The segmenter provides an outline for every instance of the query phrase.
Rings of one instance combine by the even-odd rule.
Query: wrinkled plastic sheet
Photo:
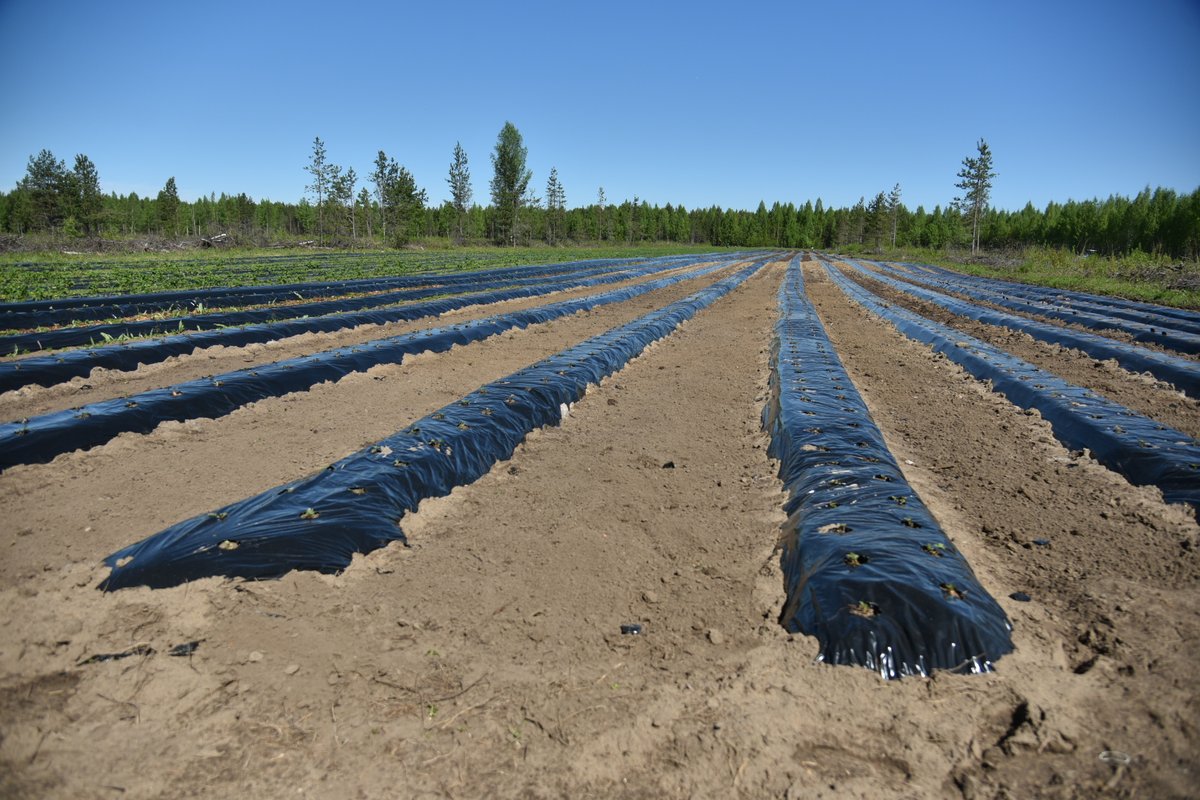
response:
[[[34,356],[0,363],[0,391],[8,391],[28,385],[52,386],[78,376],[87,376],[97,367],[116,370],[131,370],[142,364],[158,363],[172,356],[188,354],[199,349],[219,345],[234,347],[274,340],[311,332],[332,332],[356,326],[414,320],[437,315],[464,307],[538,296],[565,289],[582,288],[617,282],[680,266],[677,261],[666,266],[656,261],[634,269],[607,273],[588,278],[567,279],[540,284],[534,287],[517,287],[465,294],[396,307],[246,326],[180,334],[157,339],[141,340],[55,354]]]
[[[1200,353],[1200,336],[1171,326],[1168,320],[1162,319],[1154,324],[1117,317],[1106,312],[1110,310],[1106,308],[1089,311],[1079,307],[1044,301],[1033,302],[998,291],[994,285],[985,282],[975,283],[938,279],[930,282],[974,299],[998,305],[1008,309],[1060,320],[1096,330],[1115,330],[1125,333],[1138,342],[1157,344],[1182,353],[1195,354]]]
[[[1090,294],[1076,291],[1013,282],[995,278],[984,278],[929,265],[900,262],[917,277],[923,275],[932,279],[939,279],[947,284],[962,284],[985,288],[1038,302],[1050,303],[1137,321],[1200,335],[1200,313],[1190,310],[1130,300],[1123,298]]]
[[[322,472],[175,525],[104,559],[112,571],[98,588],[108,591],[139,585],[161,588],[208,576],[255,578],[275,577],[296,569],[336,572],[346,569],[355,553],[366,553],[404,538],[400,523],[423,499],[447,495],[454,487],[472,482],[510,455],[532,429],[560,422],[563,410],[582,397],[587,387],[619,369],[652,342],[670,334],[680,324],[731,291],[764,264],[761,260],[683,299],[566,350],[475,391],[380,442],[332,464]]]
[[[862,271],[869,277],[912,296],[939,306],[955,314],[988,324],[1006,327],[1012,330],[1024,332],[1039,340],[1080,350],[1097,359],[1113,359],[1124,368],[1138,373],[1147,372],[1159,379],[1170,383],[1190,396],[1200,397],[1200,363],[1101,336],[1050,324],[976,305],[896,278],[901,273],[896,269],[877,262],[869,262],[883,272]],[[856,262],[844,259],[843,263],[857,267]]]
[[[363,372],[382,363],[400,363],[404,357],[423,352],[444,352],[456,345],[466,345],[513,328],[522,328],[614,302],[621,302],[686,280],[699,278],[730,266],[727,262],[585,297],[560,301],[542,306],[312,354],[205,378],[24,420],[0,425],[0,470],[16,465],[48,462],[59,454],[101,445],[123,432],[146,433],[165,421],[219,417],[253,401],[308,389],[324,381],[334,382],[353,372]]]
[[[1146,417],[965,334],[884,302],[844,275],[832,265],[822,262],[833,281],[853,300],[894,325],[903,334],[943,354],[981,380],[990,381],[993,388],[1019,407],[1036,409],[1049,422],[1056,437],[1069,449],[1090,451],[1095,460],[1137,485],[1157,486],[1166,501],[1192,504],[1194,513],[1200,514],[1200,442],[1181,432]]]
[[[125,320],[118,322],[0,336],[0,353],[37,349],[59,349],[88,345],[110,338],[172,334],[182,330],[197,331],[351,312],[415,301],[435,296],[461,294],[465,292],[540,285],[553,281],[582,279],[600,274],[614,274],[609,267],[593,267],[564,273],[560,270],[548,275],[541,274],[528,277],[481,278],[468,282],[461,280],[436,286],[401,289],[384,293],[347,299],[335,299],[299,304],[274,305],[259,309],[227,311],[149,320]]]
[[[780,621],[789,630],[817,637],[821,660],[827,663],[865,666],[889,679],[941,670],[976,673],[991,670],[995,660],[1012,650],[1009,621],[995,600],[982,588],[969,566],[904,477],[842,365],[804,291],[799,256],[790,265],[779,295],[781,313],[773,346],[769,401],[763,412],[764,426],[771,436],[770,454],[780,461],[780,476],[788,493],[781,555],[787,597]]]
[[[506,279],[548,276],[581,270],[613,267],[619,264],[633,265],[636,259],[597,259],[576,262],[503,268],[454,273],[424,273],[399,276],[247,287],[177,290],[162,292],[32,301],[0,304],[0,329],[39,327],[102,319],[208,306],[234,306],[255,305],[360,292],[422,287],[435,283],[442,286],[456,286],[475,281],[488,282]]]

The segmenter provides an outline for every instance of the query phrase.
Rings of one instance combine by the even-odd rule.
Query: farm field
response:
[[[81,356],[27,347],[1,361],[0,428],[0,530],[0,797],[277,797],[1192,797],[1200,774],[1196,721],[1200,716],[1200,525],[1199,315],[1079,297],[1028,297],[917,265],[848,261],[817,254],[751,252],[680,255],[504,272],[455,285],[431,279],[385,290],[434,292],[344,311],[324,329],[307,316],[209,328],[152,357],[154,343],[112,342]],[[789,498],[768,418],[782,395],[781,295],[821,327],[851,383],[834,377],[843,414],[856,392],[896,463],[882,497],[926,508],[949,542],[935,554],[930,531],[912,534],[914,572],[960,555],[980,587],[925,585],[951,609],[978,608],[988,594],[1011,629],[1011,648],[976,660],[977,675],[941,671],[884,681],[879,670],[818,662],[824,643],[786,625],[803,598],[784,555],[839,534],[802,495]],[[476,479],[440,497],[418,494],[419,509],[342,524],[342,506],[321,505],[316,487],[359,469],[350,494],[392,499],[394,474],[375,463],[418,435],[407,469],[467,460],[468,444],[526,401],[486,405],[516,385],[554,412]],[[325,531],[320,558],[347,557],[345,541],[373,526],[375,546],[331,575],[300,569],[263,581],[254,554],[264,531]],[[184,537],[224,524],[229,533],[184,541],[162,561],[122,549],[194,518]],[[608,375],[561,408],[551,389],[621,345],[633,356],[603,364]],[[824,481],[828,463],[804,463],[804,473],[872,522],[861,488]],[[861,631],[891,610],[869,602],[828,611],[841,626]],[[309,566],[313,559],[283,537],[270,553]],[[848,559],[820,565],[833,576],[875,574]],[[643,320],[675,308],[661,338]],[[998,367],[988,347],[1022,360]],[[69,363],[112,358],[82,374]],[[96,588],[128,574],[129,588]],[[421,349],[445,332],[444,350]],[[589,342],[620,328],[629,337]],[[282,499],[239,505],[259,493]],[[946,326],[916,325],[907,312]]]

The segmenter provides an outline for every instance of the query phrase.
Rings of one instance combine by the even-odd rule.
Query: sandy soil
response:
[[[855,383],[913,484],[1014,622],[1015,650],[990,674],[883,682],[868,670],[814,664],[815,642],[785,633],[775,621],[784,595],[775,547],[783,499],[759,424],[782,262],[762,272],[590,392],[560,427],[543,429],[478,482],[424,505],[403,524],[411,542],[360,558],[340,577],[298,572],[270,582],[199,581],[172,589],[97,593],[100,557],[173,522],[309,472],[490,380],[695,289],[682,287],[247,407],[221,419],[177,424],[1,475],[0,796],[36,798],[315,797],[1189,797],[1199,781],[1197,643],[1200,639],[1198,535],[1191,513],[1060,447],[1044,424],[848,302],[818,269],[808,271],[809,291]],[[627,622],[644,626],[641,635],[621,635]],[[171,656],[172,647],[194,642],[190,654]],[[121,660],[93,657],[137,650]]]

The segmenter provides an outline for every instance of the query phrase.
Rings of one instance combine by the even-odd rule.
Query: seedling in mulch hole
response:
[[[865,600],[861,600],[848,606],[848,611],[853,615],[869,619],[878,616],[881,610],[878,605]]]
[[[844,523],[831,523],[818,528],[818,533],[825,533],[844,534],[852,532],[853,529],[848,525]]]
[[[902,520],[902,524],[907,527],[916,529],[922,527],[921,524],[910,517],[907,517]]]
[[[88,412],[80,412],[74,416],[79,419],[85,419],[90,417],[92,415]]]
[[[926,553],[938,557],[943,557],[947,550],[946,544],[941,543],[927,543],[922,545],[921,549]]]
[[[895,479],[891,476],[883,474],[878,474],[874,475],[874,479],[879,480],[885,482],[891,482]]]
[[[896,504],[900,506],[904,506],[908,503],[908,498],[904,496],[890,496],[888,499]]]
[[[134,401],[129,401],[125,403],[125,407],[128,408],[134,408],[138,406],[138,403]]]
[[[947,597],[960,600],[965,598],[965,592],[957,587],[952,583],[941,583],[940,588]]]
[[[319,512],[310,507],[304,510],[300,515],[300,519],[310,520],[319,518]]]
[[[435,420],[445,420],[445,413],[438,413],[434,413],[431,417]]]
[[[865,555],[854,552],[851,552],[844,555],[844,563],[849,567],[856,568],[869,562],[869,558]]]
[[[505,403],[511,406],[516,404],[517,400],[515,395],[511,395],[505,399]]]
[[[835,478],[828,481],[826,485],[837,487],[846,486],[848,482],[845,479]]]
[[[836,501],[831,501],[822,505],[822,508],[829,509],[834,509],[840,506]]]
[[[239,548],[239,543],[231,540],[223,540],[218,546],[220,550],[229,551],[235,550]]]
[[[179,397],[183,395],[183,392],[176,390],[172,390],[170,394],[171,394],[172,397]]]
[[[460,430],[469,430],[470,426],[465,422],[461,422],[456,426]]]
[[[360,486],[356,486],[354,487],[350,487],[349,491],[355,495],[361,496],[367,494],[367,488]]]
[[[393,466],[399,468],[404,468],[410,465],[408,462],[401,460],[397,460],[393,462]]]
[[[405,432],[411,435],[420,435],[421,429],[417,426],[413,426]]]
[[[1112,429],[1114,433],[1121,434],[1125,433],[1125,429],[1119,425],[1114,425]]]
[[[471,405],[469,404],[471,404],[469,400],[463,399],[465,400],[460,400],[458,404],[461,406],[466,407]]]
[[[217,521],[224,521],[228,516],[228,512],[212,512],[207,515],[208,517]]]
[[[489,417],[493,415],[493,410],[490,408],[484,408],[481,413],[485,416]]]

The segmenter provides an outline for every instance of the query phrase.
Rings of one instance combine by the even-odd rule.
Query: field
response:
[[[1200,780],[1200,555],[1200,315],[1090,298],[1033,296],[1016,287],[917,265],[843,260],[831,255],[751,252],[598,259],[592,263],[417,276],[377,285],[385,269],[335,277],[365,281],[286,299],[256,290],[183,296],[0,307],[0,380],[0,549],[0,796],[18,798],[307,797],[1188,798]],[[840,644],[868,634],[893,647],[851,655]],[[892,598],[917,598],[931,614],[893,614]],[[961,626],[948,647],[939,613]],[[176,540],[136,544],[169,528]]]

